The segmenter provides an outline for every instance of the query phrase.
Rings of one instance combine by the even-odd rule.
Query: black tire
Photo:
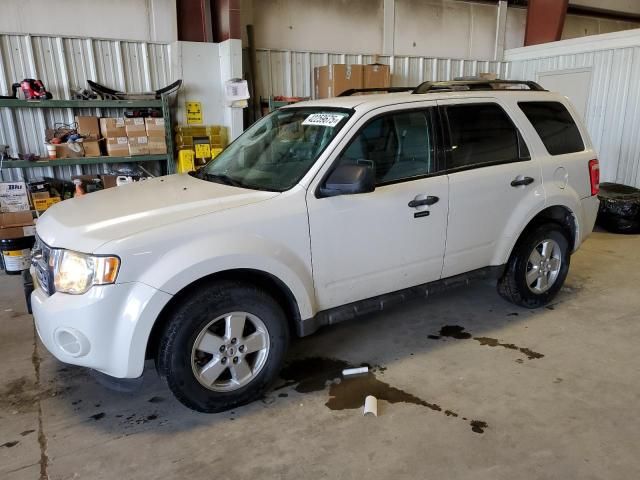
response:
[[[601,183],[598,196],[600,203],[597,220],[597,224],[606,230],[614,233],[631,234],[640,233],[640,189],[622,184],[610,183]]]
[[[265,292],[251,285],[228,281],[222,281],[199,287],[197,291],[184,299],[173,312],[161,339],[158,353],[157,364],[160,375],[165,378],[170,389],[179,401],[193,410],[208,413],[225,411],[250,402],[260,397],[278,375],[283,363],[289,343],[289,330],[285,314],[279,304]],[[193,345],[201,331],[214,319],[222,315],[238,311],[246,312],[259,318],[266,328],[270,343],[269,350],[263,367],[249,383],[233,391],[226,392],[212,391],[201,384],[194,374],[191,362]]]
[[[516,245],[511,255],[503,276],[498,282],[498,291],[501,296],[510,302],[523,307],[532,309],[541,307],[549,303],[558,293],[565,281],[570,266],[570,250],[567,235],[562,227],[553,223],[545,223],[525,232]],[[542,293],[536,293],[527,285],[526,276],[530,267],[529,258],[535,247],[547,239],[554,240],[561,250],[561,261],[559,273],[550,288]]]

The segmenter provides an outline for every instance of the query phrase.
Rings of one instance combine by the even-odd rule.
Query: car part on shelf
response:
[[[91,90],[103,99],[108,100],[134,100],[155,99],[159,99],[164,95],[169,95],[175,93],[182,86],[182,80],[180,79],[167,86],[152,92],[129,93],[115,90],[90,80],[87,81]]]
[[[27,78],[20,83],[20,87],[24,96],[26,100],[41,99],[52,99],[52,94],[46,90],[42,81],[38,79],[33,79]]]
[[[10,95],[0,95],[0,99],[17,99],[17,91],[20,86],[20,83],[15,83],[11,85],[12,94]]]

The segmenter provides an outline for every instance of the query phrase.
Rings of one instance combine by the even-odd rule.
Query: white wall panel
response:
[[[146,91],[160,88],[169,83],[173,77],[169,44],[82,38],[5,34],[0,34],[0,94],[7,94],[11,84],[26,78],[40,78],[56,99],[71,99],[70,88],[76,87],[87,88],[87,80],[91,79],[117,89],[128,91]],[[55,123],[72,123],[76,112],[70,109],[14,110],[2,108],[0,112],[0,144],[10,144],[12,153],[32,153],[47,154],[43,143],[45,127],[53,127]],[[44,175],[53,176],[53,168],[34,168],[24,172],[30,178]],[[58,177],[61,173],[65,176],[81,172],[81,167],[56,167]],[[10,172],[3,168],[1,178],[20,178],[21,172],[17,170]],[[102,111],[102,115],[109,115],[109,111]]]
[[[340,63],[355,64],[370,64],[376,61],[391,66],[392,86],[416,86],[424,81],[450,80],[456,77],[474,75],[483,72],[495,73],[504,78],[507,74],[507,63],[494,61],[402,56],[378,56],[362,54],[323,53],[258,49],[256,57],[257,69],[257,95],[265,98],[271,95],[309,97],[313,96],[313,69],[318,66]]]
[[[509,77],[513,79],[537,80],[538,73],[583,68],[590,68],[592,72],[590,90],[585,119],[590,135],[599,156],[601,167],[601,177],[603,181],[613,181],[640,187],[640,143],[638,139],[640,130],[640,30],[636,30],[557,42],[545,46],[537,46],[514,49],[506,52],[506,59],[510,60]],[[572,92],[561,92],[570,98]]]

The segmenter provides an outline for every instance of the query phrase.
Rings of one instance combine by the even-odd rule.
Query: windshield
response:
[[[310,108],[301,107],[277,110],[254,124],[227,148],[198,172],[196,176],[205,180],[253,189],[276,191],[285,191],[294,186],[305,174],[336,135],[351,115],[351,111],[347,110],[314,107]]]

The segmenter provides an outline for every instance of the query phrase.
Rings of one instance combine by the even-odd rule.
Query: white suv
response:
[[[307,335],[326,325],[385,308],[414,294],[421,295],[475,276],[495,275],[500,295],[526,308],[540,307],[555,297],[567,275],[570,257],[592,230],[598,207],[599,164],[585,128],[567,99],[529,82],[458,81],[423,84],[412,92],[346,96],[297,104],[276,111],[254,124],[216,159],[196,173],[168,176],[99,192],[55,205],[38,221],[32,272],[36,286],[31,298],[35,321],[42,342],[61,361],[91,368],[117,378],[141,377],[145,358],[155,358],[158,369],[177,398],[190,408],[207,412],[223,411],[259,397],[279,373],[291,335]]]

